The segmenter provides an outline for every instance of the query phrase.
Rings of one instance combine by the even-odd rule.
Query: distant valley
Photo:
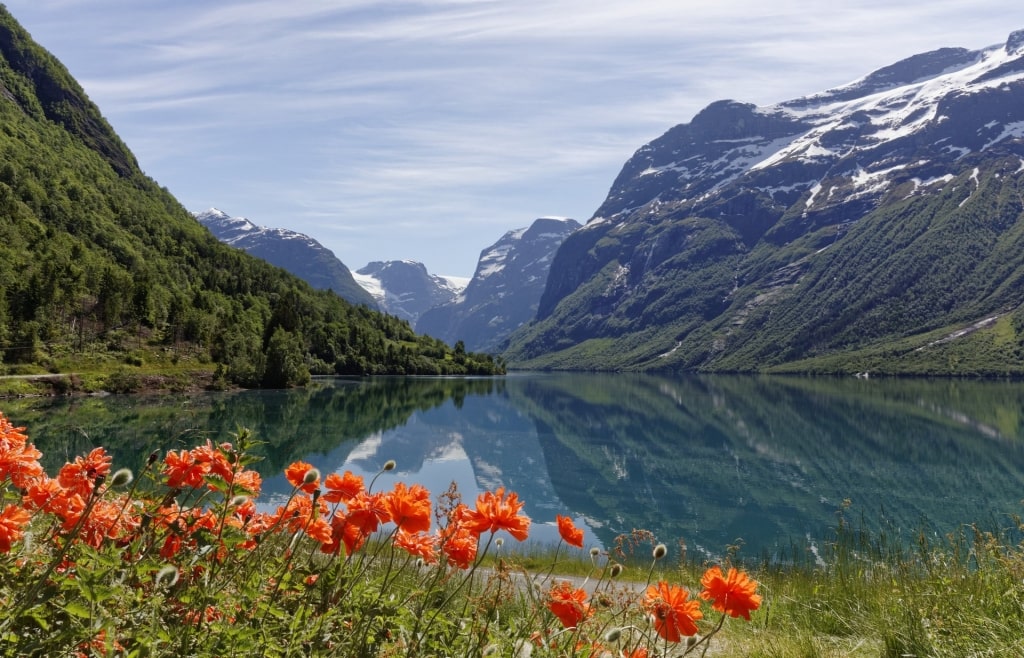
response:
[[[565,238],[581,226],[575,220],[564,218],[538,218],[530,226],[509,231],[495,243],[483,249],[473,278],[466,280],[429,273],[423,264],[415,261],[374,261],[353,272],[315,239],[288,229],[261,227],[244,217],[233,217],[216,208],[192,214],[221,241],[246,251],[303,278],[314,287],[333,290],[351,302],[371,306],[406,321],[418,331],[441,339],[452,345],[461,342],[467,350],[497,353],[511,334],[535,316],[555,252]],[[352,284],[360,288],[352,292]]]

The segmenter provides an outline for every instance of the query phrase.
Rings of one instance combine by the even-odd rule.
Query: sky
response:
[[[287,228],[315,237],[354,271],[372,261],[408,259],[423,262],[432,274],[471,277],[482,249],[542,216],[572,217],[583,223],[593,216],[626,160],[638,149],[716,100],[728,98],[765,106],[839,86],[913,54],[955,45],[975,49],[1003,43],[1011,31],[1024,28],[1024,6],[1017,0],[839,0],[602,0],[6,0],[4,4],[36,41],[63,62],[136,156],[143,170],[194,212],[214,207],[264,226]]]

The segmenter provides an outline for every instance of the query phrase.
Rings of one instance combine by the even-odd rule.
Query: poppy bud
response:
[[[606,633],[604,638],[605,642],[609,643],[613,643],[619,640],[621,636],[621,628],[613,628]]]
[[[237,507],[243,505],[249,501],[249,497],[244,495],[237,495],[230,500],[229,507]]]
[[[314,468],[310,468],[305,474],[303,480],[303,484],[312,484],[316,482],[320,479],[320,473],[318,469]]]
[[[654,547],[652,554],[654,559],[658,560],[664,557],[667,553],[667,548],[665,544],[659,544]]]
[[[610,577],[614,579],[620,575],[623,569],[622,565],[618,563],[614,563],[611,567],[609,573]]]
[[[397,464],[396,464],[395,460],[388,460],[384,465],[382,470],[386,472],[390,471],[395,469]]]
[[[125,486],[132,482],[134,476],[131,470],[127,468],[122,468],[114,473],[111,479],[110,486],[113,487],[120,487]]]
[[[159,570],[155,576],[154,579],[157,586],[173,587],[178,582],[179,574],[177,567],[170,565],[166,565]]]

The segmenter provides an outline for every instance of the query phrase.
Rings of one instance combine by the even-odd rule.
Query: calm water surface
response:
[[[649,530],[668,545],[684,540],[690,553],[720,555],[726,546],[741,542],[744,557],[785,556],[820,545],[835,525],[837,510],[849,500],[848,518],[864,518],[912,537],[920,527],[941,534],[969,522],[1007,526],[1024,499],[1024,384],[938,380],[875,380],[609,374],[514,374],[502,379],[409,379],[323,380],[310,390],[147,397],[118,396],[63,400],[0,401],[0,407],[45,453],[49,471],[95,445],[105,445],[115,456],[115,466],[139,466],[153,449],[191,447],[208,437],[221,442],[240,427],[250,427],[265,444],[260,468],[266,479],[263,500],[268,506],[290,489],[280,474],[289,462],[302,458],[327,472],[351,470],[371,477],[391,458],[399,467],[379,480],[381,488],[397,479],[424,484],[437,495],[454,480],[468,503],[481,491],[503,486],[520,494],[535,525],[531,538],[555,542],[554,515],[567,514],[586,527],[588,544],[611,546],[616,536],[636,528]]]

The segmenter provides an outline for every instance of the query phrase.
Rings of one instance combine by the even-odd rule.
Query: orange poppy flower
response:
[[[394,545],[404,550],[414,557],[421,557],[426,564],[436,564],[438,560],[436,549],[438,537],[421,532],[413,533],[400,529],[395,535],[393,541]]]
[[[354,497],[358,494],[364,491],[364,482],[362,477],[354,474],[350,471],[346,471],[343,475],[332,473],[327,476],[324,482],[325,489],[327,490],[322,497],[325,501],[333,503],[342,502]]]
[[[0,441],[0,481],[9,478],[11,482],[16,488],[24,489],[35,479],[45,475],[42,467],[37,460],[42,457],[42,453],[30,444],[16,441],[11,442],[5,441]]]
[[[25,486],[22,502],[26,507],[47,512],[56,512],[62,505],[61,501],[67,494],[66,490],[62,487],[57,479],[43,476]]]
[[[58,473],[58,480],[63,487],[88,499],[94,490],[96,477],[105,476],[110,472],[112,457],[106,454],[105,448],[99,447],[94,449],[84,458],[80,456],[76,457],[74,462],[64,464]]]
[[[293,533],[301,531],[313,538],[324,543],[331,541],[331,530],[324,518],[327,513],[326,504],[322,501],[318,500],[315,504],[309,496],[298,495],[291,498],[285,506],[279,506],[275,514],[274,525]]]
[[[0,448],[24,446],[27,441],[27,437],[24,433],[25,427],[15,427],[4,414],[0,411]]]
[[[236,486],[235,493],[244,493],[255,497],[259,495],[262,487],[262,479],[258,472],[251,470],[242,470],[234,474],[233,482]]]
[[[463,569],[468,569],[476,558],[479,546],[478,535],[464,528],[453,528],[443,533],[441,547],[448,564]]]
[[[198,488],[203,484],[205,475],[209,472],[209,464],[197,461],[191,452],[182,450],[178,452],[168,451],[164,461],[164,474],[167,478],[166,485],[171,489],[186,488]]]
[[[233,478],[233,467],[224,453],[231,450],[231,446],[228,442],[215,447],[208,439],[206,444],[198,446],[189,451],[196,463],[205,465],[205,472],[216,475],[229,483]]]
[[[648,586],[642,606],[652,615],[655,630],[663,639],[673,642],[679,642],[683,636],[694,636],[698,631],[695,621],[703,617],[698,600],[688,601],[689,592],[684,588],[660,581],[655,585]]]
[[[78,539],[87,545],[98,548],[106,538],[117,539],[137,527],[139,520],[127,514],[129,510],[125,508],[123,500],[108,501],[100,499],[91,509],[83,524],[79,525],[81,511],[66,517],[62,528],[68,533],[78,526]]]
[[[14,542],[20,540],[23,536],[23,532],[25,527],[31,519],[31,513],[22,507],[15,505],[7,505],[0,514],[0,552],[5,553],[9,552]]]
[[[725,576],[719,566],[715,566],[708,569],[703,576],[701,582],[704,589],[700,594],[701,598],[712,602],[712,608],[736,618],[741,616],[750,621],[750,612],[759,608],[761,603],[761,597],[756,593],[757,581],[753,580],[745,573],[741,572],[734,568],[730,568]]]
[[[562,539],[568,544],[579,548],[583,547],[584,534],[582,530],[577,528],[570,517],[559,515],[555,515],[559,533]]]
[[[587,594],[583,588],[573,588],[568,581],[563,580],[556,584],[550,591],[547,607],[561,622],[565,628],[575,628],[585,619],[592,614],[591,606],[586,602]]]
[[[355,525],[363,534],[368,535],[376,531],[381,523],[385,523],[391,520],[389,513],[383,502],[384,495],[380,493],[369,494],[365,492],[361,493],[347,501],[348,511],[347,515],[348,522]]]
[[[384,495],[383,502],[392,522],[405,531],[412,534],[429,531],[431,524],[431,516],[430,493],[426,488],[418,484],[408,487],[402,482],[397,482],[392,491]]]
[[[464,504],[460,503],[447,512],[447,524],[438,533],[440,540],[441,550],[445,555],[447,564],[462,569],[468,569],[476,558],[478,550],[478,534],[466,527],[473,511]]]
[[[323,553],[338,554],[343,544],[346,549],[346,555],[350,555],[361,548],[364,544],[369,534],[363,533],[358,525],[351,523],[345,514],[335,513],[330,521],[331,533],[331,538],[329,542],[323,542],[320,549]]]
[[[530,518],[520,513],[524,503],[519,501],[516,493],[510,492],[506,497],[504,488],[500,487],[494,492],[485,492],[479,495],[476,502],[476,510],[471,510],[466,521],[466,528],[478,534],[488,530],[493,533],[499,530],[505,530],[520,542],[528,537]]]
[[[182,536],[172,533],[171,533],[166,536],[163,544],[159,552],[159,554],[163,559],[168,560],[174,557],[180,550],[183,544]]]
[[[319,487],[320,481],[319,476],[314,479],[310,482],[305,481],[306,476],[314,467],[310,464],[300,461],[296,461],[287,467],[285,471],[286,479],[294,486],[298,488],[305,493],[311,494]]]

